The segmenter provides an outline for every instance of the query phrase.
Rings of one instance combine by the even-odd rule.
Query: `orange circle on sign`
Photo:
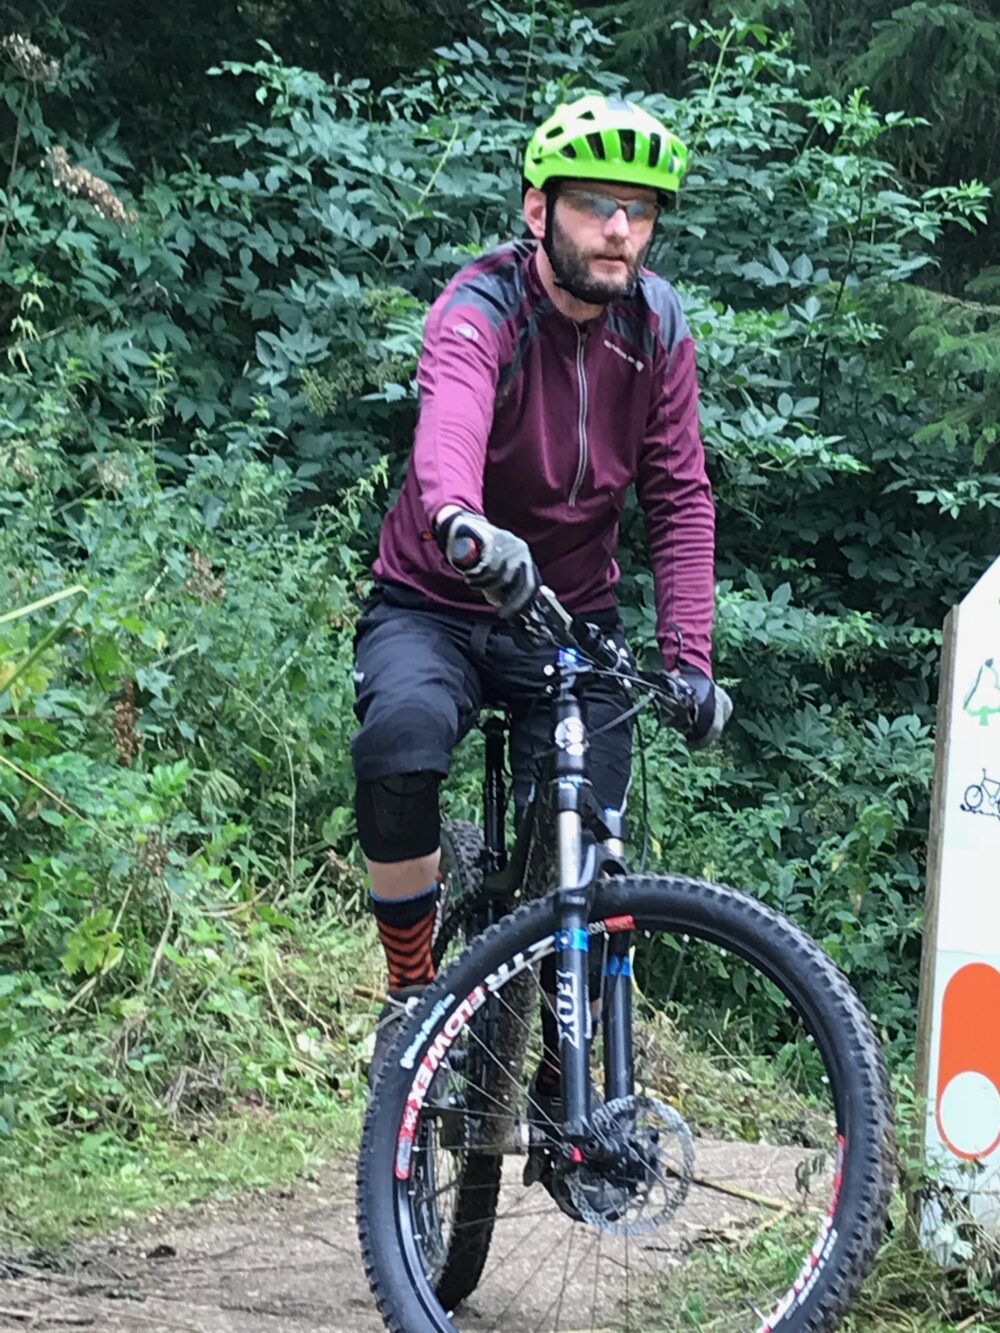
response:
[[[936,1123],[941,1139],[955,1155],[969,1161],[988,1157],[1000,1144],[1000,971],[986,963],[971,963],[959,969],[947,983],[942,1002],[936,1100]]]

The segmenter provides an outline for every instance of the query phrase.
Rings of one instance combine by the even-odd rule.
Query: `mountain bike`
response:
[[[652,706],[665,724],[686,732],[693,724],[689,694],[678,679],[644,674],[592,627],[579,624],[543,587],[519,618],[521,633],[556,647],[550,687],[551,742],[508,857],[505,841],[504,718],[486,720],[483,827],[450,824],[442,834],[442,865],[451,899],[435,948],[448,964],[409,1014],[369,1101],[358,1166],[358,1222],[366,1271],[383,1320],[395,1333],[448,1333],[452,1330],[700,1330],[704,1333],[812,1333],[837,1327],[873,1261],[884,1228],[893,1172],[893,1127],[886,1071],[872,1026],[844,975],[798,927],[766,905],[729,887],[687,877],[628,873],[620,812],[598,807],[588,782],[587,681],[612,675],[621,686],[624,714]],[[557,1032],[561,1088],[557,1101],[542,1098],[533,1073]]]

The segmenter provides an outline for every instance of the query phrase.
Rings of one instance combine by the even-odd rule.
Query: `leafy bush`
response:
[[[0,540],[5,604],[25,600],[72,571],[85,596],[60,622],[62,602],[0,624],[0,660],[23,658],[25,627],[52,618],[61,641],[25,672],[8,670],[0,774],[0,816],[5,822],[2,1008],[4,1120],[44,1124],[130,1123],[153,1092],[177,1103],[176,1080],[182,1076],[188,1100],[226,1102],[239,1092],[286,1099],[304,1077],[314,1096],[357,1074],[357,1057],[341,1043],[339,984],[349,941],[321,955],[358,881],[337,852],[350,810],[351,632],[360,567],[348,544],[375,483],[359,479],[334,511],[319,508],[307,533],[288,523],[289,506],[304,486],[279,459],[266,459],[270,430],[264,419],[162,466],[154,438],[135,435],[73,461],[50,439],[75,412],[73,394],[37,403],[31,465],[3,479],[6,520]],[[297,1038],[286,1030],[275,987],[291,994]]]

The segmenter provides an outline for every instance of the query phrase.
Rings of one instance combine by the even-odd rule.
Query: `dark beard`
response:
[[[583,253],[553,216],[551,227],[551,237],[546,239],[546,252],[551,264],[557,285],[579,301],[593,305],[606,305],[616,300],[632,296],[638,285],[639,270],[648,251],[651,238],[637,255],[629,261],[627,279],[624,284],[602,281],[594,276]]]

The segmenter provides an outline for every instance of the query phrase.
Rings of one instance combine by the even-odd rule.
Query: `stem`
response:
[[[272,986],[267,954],[265,951],[262,956],[262,978],[275,1015],[288,1044],[293,1063],[314,1076],[323,1077],[326,1072],[321,1067],[309,1060],[303,1058],[302,1054],[298,1050],[297,1045],[288,1025],[285,1015]]]
[[[17,165],[18,154],[29,90],[27,85],[24,91],[15,131],[10,171],[9,170],[6,187],[7,205],[3,228],[0,232],[0,258],[2,258],[9,228],[12,217],[12,209],[11,192]]]
[[[532,62],[535,33],[536,9],[536,1],[532,0],[531,18],[523,84],[518,119],[523,123],[525,116],[527,97],[528,79]]]
[[[44,636],[14,670],[12,674],[0,680],[0,688],[5,694],[10,692],[14,684],[55,641],[62,637],[79,608],[81,600],[65,615],[63,619]],[[85,599],[87,594],[85,589],[80,589]]]
[[[131,878],[127,887],[112,924],[112,931],[116,932],[120,926],[131,897],[134,885],[134,881]]]
[[[308,1018],[314,1020],[317,1026],[329,1037],[332,1031],[330,1025],[282,979],[280,973],[275,973],[275,979],[279,985],[302,1010]]]
[[[288,875],[288,888],[290,892],[294,885],[294,869],[296,856],[297,790],[292,752],[283,732],[257,704],[250,695],[238,687],[234,686],[234,692],[243,699],[261,724],[266,724],[284,749],[288,769],[290,790],[289,802]]]
[[[52,594],[9,612],[0,615],[0,624],[3,624],[54,604],[67,597],[80,594],[87,596],[87,590],[83,585],[77,584],[71,587]]]
[[[445,148],[427,184],[421,192],[416,202],[418,208],[422,205],[432,190],[437,178],[447,161],[458,135],[460,124],[456,119],[451,138]]]
[[[146,990],[150,989],[154,980],[164,952],[173,921],[173,910],[172,895],[168,892],[166,896],[167,900],[167,916],[165,924],[154,953],[147,975],[144,986]]]
[[[714,99],[715,88],[721,76],[726,56],[733,37],[733,30],[730,26],[724,34],[720,43],[718,59],[710,80],[705,104],[697,126],[690,140],[689,147],[692,152],[700,140],[702,133],[702,127]]]
[[[451,137],[442,154],[429,180],[417,198],[412,208],[404,218],[404,222],[415,217],[432,191],[438,176],[446,163],[457,138],[460,126],[460,122],[456,120]],[[385,252],[379,262],[379,273],[385,272],[391,253],[391,245],[387,242]],[[359,248],[366,251],[374,261],[375,253],[356,242]],[[399,230],[395,239],[399,239]]]
[[[863,211],[865,187],[867,183],[863,174],[859,180],[859,188],[858,211],[854,226],[852,226],[849,250],[842,276],[831,313],[831,317],[837,313],[846,285],[847,278],[850,274],[853,257],[857,243],[857,231]],[[824,343],[818,377],[818,395],[819,399],[818,416],[822,417],[824,402],[825,370],[830,342],[828,338]]]
[[[70,999],[65,1006],[67,1011],[74,1008],[86,998],[96,987],[100,974],[95,973],[85,981],[79,989]]]
[[[93,316],[89,314],[73,316],[54,328],[38,335],[31,339],[17,339],[8,350],[8,356],[16,353],[17,349],[29,342],[34,346],[84,324],[93,323]],[[109,305],[104,313],[109,316],[113,313],[124,311],[130,306],[147,298],[150,288],[146,288],[141,291],[126,295]]]

